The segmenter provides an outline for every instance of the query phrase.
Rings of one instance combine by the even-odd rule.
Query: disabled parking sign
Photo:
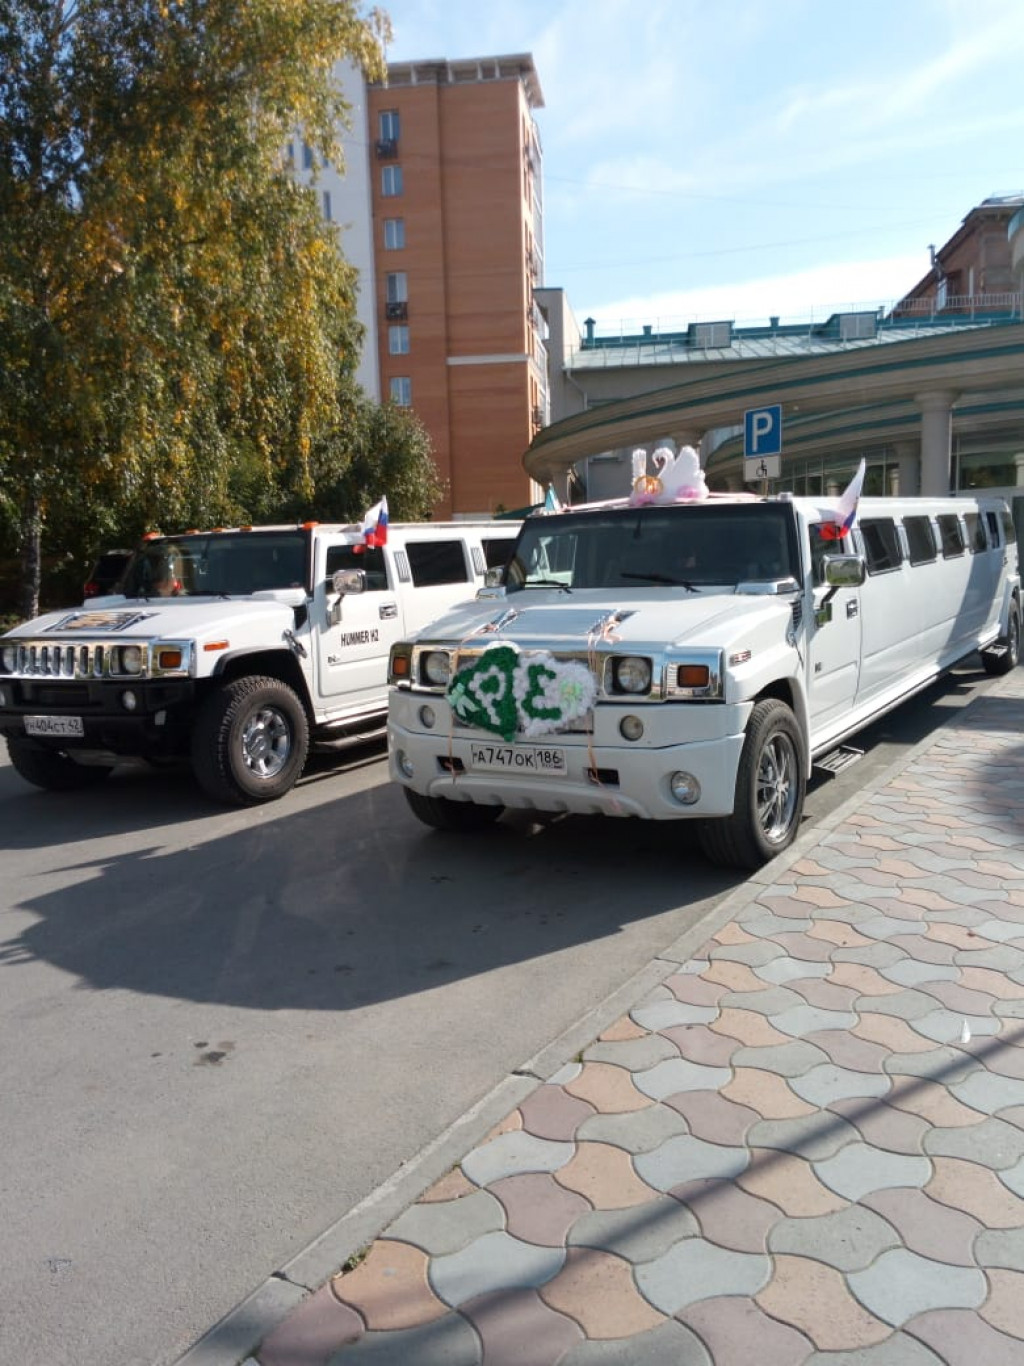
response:
[[[782,422],[782,405],[772,405],[763,408],[747,410],[744,415],[744,476],[747,481],[781,477]]]

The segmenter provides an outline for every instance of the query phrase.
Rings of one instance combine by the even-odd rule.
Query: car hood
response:
[[[497,637],[523,646],[568,651],[589,647],[603,638],[606,642],[657,650],[673,646],[726,647],[765,620],[791,618],[793,595],[779,596],[728,591],[650,591],[640,589],[619,592],[577,590],[570,596],[558,590],[530,590],[501,599],[460,605],[419,632],[418,640],[470,643],[466,640],[489,624]]]
[[[154,639],[161,638],[188,639],[214,632],[220,635],[234,626],[259,623],[264,629],[273,628],[274,624],[291,625],[294,619],[293,608],[269,594],[259,598],[168,598],[132,599],[116,596],[93,599],[83,606],[52,612],[20,625],[7,634],[7,638],[46,636],[65,639],[109,638]]]

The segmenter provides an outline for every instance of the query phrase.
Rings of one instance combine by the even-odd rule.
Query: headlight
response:
[[[131,645],[121,647],[118,654],[118,672],[130,675],[140,675],[143,670],[143,652],[140,646]]]
[[[423,675],[427,682],[435,686],[447,686],[450,678],[451,669],[450,656],[447,651],[430,651],[423,656],[422,665]]]
[[[652,673],[650,661],[639,657],[625,657],[614,661],[613,668],[614,683],[617,690],[632,694],[642,694],[650,691]]]
[[[8,646],[3,648],[2,655],[2,663],[3,669],[7,672],[14,672],[17,666],[18,654],[18,650],[16,646]]]

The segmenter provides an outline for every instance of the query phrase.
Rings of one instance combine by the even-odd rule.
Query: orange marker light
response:
[[[181,667],[182,661],[182,650],[159,650],[157,657],[158,667],[166,670],[175,669]]]
[[[217,652],[229,648],[230,641],[226,640],[221,640],[207,643],[203,647],[204,651],[209,652]]]
[[[709,670],[707,666],[687,665],[680,665],[677,671],[677,685],[681,687],[696,688],[707,687],[709,682]]]

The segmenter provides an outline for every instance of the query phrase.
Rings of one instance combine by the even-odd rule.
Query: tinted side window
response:
[[[966,513],[965,518],[968,545],[973,554],[988,549],[984,525],[980,516],[975,513]]]
[[[848,536],[838,540],[824,537],[820,524],[812,524],[809,529],[813,582],[817,586],[824,585],[824,557],[851,553]]]
[[[906,533],[911,564],[913,565],[934,561],[936,557],[936,546],[934,534],[929,517],[923,516],[908,516],[903,519],[903,525]]]
[[[867,568],[869,574],[882,573],[897,569],[902,561],[902,555],[896,531],[895,522],[891,519],[870,519],[861,521],[860,528],[864,539]]]
[[[986,520],[990,543],[993,547],[997,547],[1001,544],[999,528],[999,520],[995,512],[991,511],[986,511]]]
[[[366,591],[385,591],[388,587],[386,564],[383,550],[378,547],[360,547],[349,545],[328,547],[326,565],[326,570],[328,579],[339,570],[361,569],[366,573]]]
[[[958,556],[964,554],[964,542],[959,520],[955,514],[942,514],[937,519],[943,556],[947,558]]]
[[[514,542],[514,538],[502,538],[498,539],[481,539],[487,568],[499,568],[504,566],[509,560]]]
[[[1012,516],[1008,509],[1003,509],[1000,514],[1003,526],[1005,544],[1010,545],[1014,543],[1016,535],[1015,528]]]
[[[463,544],[460,540],[408,543],[406,547],[415,586],[430,586],[448,583],[465,582],[469,580]]]

